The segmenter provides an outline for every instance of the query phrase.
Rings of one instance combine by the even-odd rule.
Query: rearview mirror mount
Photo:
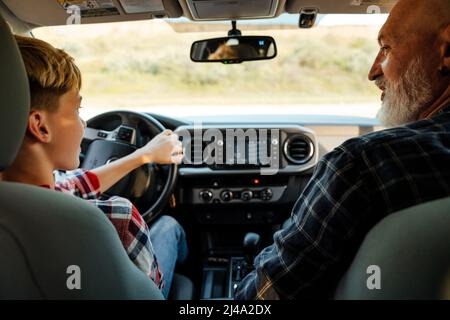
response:
[[[299,19],[299,28],[306,29],[312,28],[314,25],[316,21],[319,10],[316,8],[303,8],[300,12]]]

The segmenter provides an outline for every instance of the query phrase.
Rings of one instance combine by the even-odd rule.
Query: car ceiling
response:
[[[30,27],[58,25],[64,25],[67,21],[68,15],[61,3],[76,4],[90,2],[94,7],[82,12],[82,24],[154,19],[159,18],[177,18],[184,17],[194,21],[206,21],[274,18],[284,13],[297,14],[304,8],[317,8],[321,14],[366,13],[371,6],[378,6],[381,13],[388,13],[397,0],[71,0],[0,0],[0,9],[7,20],[16,19],[15,24],[19,22]],[[104,9],[106,5],[109,9]]]

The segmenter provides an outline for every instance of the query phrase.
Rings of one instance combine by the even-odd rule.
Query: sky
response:
[[[320,21],[319,20],[319,25],[327,26],[344,25],[348,25],[350,20],[352,25],[382,25],[386,20],[388,16],[387,14],[344,14],[340,15],[324,15]]]

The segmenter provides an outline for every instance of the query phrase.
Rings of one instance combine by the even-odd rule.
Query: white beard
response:
[[[385,94],[381,108],[376,116],[385,127],[394,127],[404,125],[419,120],[419,116],[424,110],[432,99],[432,86],[428,75],[423,72],[423,64],[421,58],[416,58],[408,66],[405,73],[400,79],[398,83],[390,83],[383,77],[376,80],[377,85],[385,87]]]

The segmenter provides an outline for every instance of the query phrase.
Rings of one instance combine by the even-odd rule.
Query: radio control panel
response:
[[[253,203],[276,202],[282,197],[287,187],[287,186],[267,186],[262,187],[254,187],[218,188],[214,189],[202,188],[196,188],[192,189],[189,199],[191,204],[212,204],[235,203]]]

